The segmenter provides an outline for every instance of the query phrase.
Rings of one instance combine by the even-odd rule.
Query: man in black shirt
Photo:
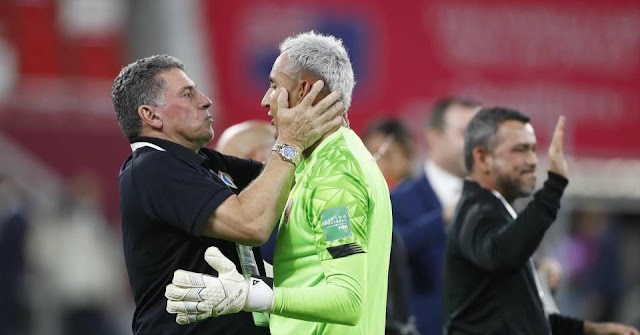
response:
[[[327,131],[341,124],[343,108],[337,92],[332,93],[316,104],[311,105],[323,86],[322,81],[315,84],[303,102],[292,109],[288,109],[286,91],[278,95],[277,142],[288,146],[288,155],[273,152],[266,164],[224,155],[204,147],[213,139],[212,119],[209,109],[213,103],[199,91],[183,70],[183,64],[172,56],[160,55],[141,59],[123,68],[113,84],[112,98],[120,128],[130,142],[133,153],[125,160],[120,172],[120,202],[125,260],[136,307],[132,325],[134,334],[269,334],[268,328],[255,326],[251,313],[242,312],[187,325],[178,325],[172,315],[166,312],[165,287],[170,283],[175,270],[183,269],[217,275],[203,259],[206,248],[216,246],[234,262],[239,272],[243,271],[238,254],[243,250],[243,260],[252,249],[253,276],[264,275],[263,261],[257,246],[267,240],[284,207],[293,179],[297,154],[312,145]]]
[[[531,257],[547,230],[555,219],[560,205],[560,199],[567,184],[567,166],[563,152],[564,117],[560,117],[549,148],[549,171],[547,180],[523,212],[518,215],[511,206],[516,199],[531,194],[535,186],[536,150],[536,139],[528,117],[516,111],[502,108],[481,109],[466,128],[464,149],[465,163],[471,176],[464,183],[462,196],[455,212],[445,254],[444,288],[445,334],[613,334],[638,334],[637,329],[614,323],[593,323],[546,312],[541,299],[539,283],[532,265]]]

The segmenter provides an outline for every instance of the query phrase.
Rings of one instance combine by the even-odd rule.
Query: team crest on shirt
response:
[[[290,215],[292,207],[293,201],[293,199],[289,199],[286,205],[283,217],[283,221],[282,226],[286,226],[289,220]]]
[[[225,184],[229,187],[234,189],[238,189],[238,188],[234,183],[233,178],[228,174],[224,172],[220,171],[218,171],[218,176],[223,182]]]

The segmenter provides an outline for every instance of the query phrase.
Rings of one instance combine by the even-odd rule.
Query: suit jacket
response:
[[[461,198],[455,213],[446,248],[444,279],[445,334],[529,334],[533,335],[548,334],[550,328],[553,334],[583,334],[583,322],[559,315],[553,315],[547,320],[529,260],[541,241],[546,231],[556,218],[560,205],[560,199],[568,181],[559,175],[550,173],[542,189],[535,193],[533,199],[515,221],[500,200],[488,190],[469,180],[465,181]]]
[[[411,310],[416,319],[416,328],[423,334],[439,334],[442,330],[442,275],[446,238],[442,213],[442,207],[425,174],[423,174],[414,179],[400,184],[391,193],[394,227],[394,232],[399,233],[405,242],[409,264],[412,289],[410,299]]]

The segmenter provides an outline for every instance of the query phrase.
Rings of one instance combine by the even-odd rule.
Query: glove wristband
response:
[[[252,311],[271,312],[273,308],[274,297],[273,284],[273,279],[266,277],[251,277],[249,280],[249,290],[246,302],[245,303],[244,311]]]

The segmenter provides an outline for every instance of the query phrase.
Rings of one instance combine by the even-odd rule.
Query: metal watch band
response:
[[[293,164],[297,167],[301,161],[300,154],[297,149],[293,146],[288,144],[275,144],[271,150],[278,153],[282,158],[284,160]]]

